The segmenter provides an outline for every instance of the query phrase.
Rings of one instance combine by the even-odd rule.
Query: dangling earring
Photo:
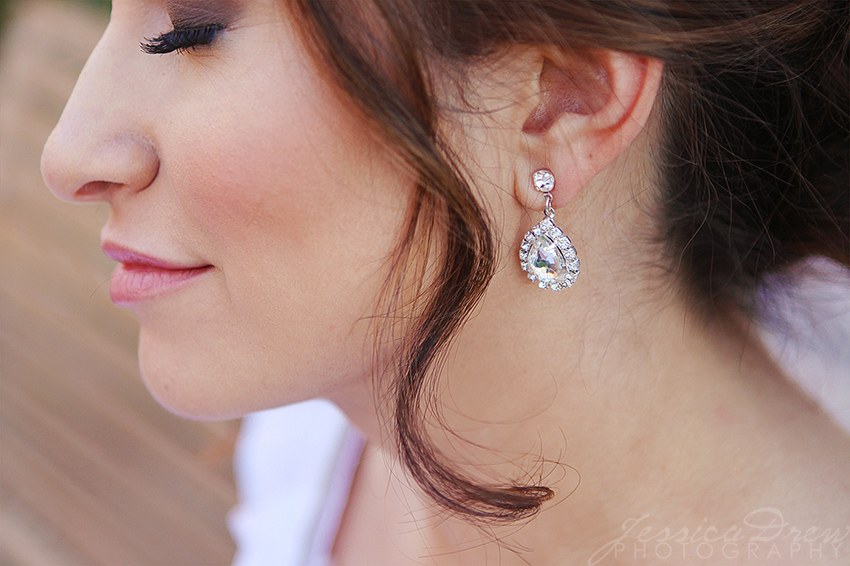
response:
[[[540,288],[558,291],[572,286],[578,276],[580,264],[576,251],[570,240],[554,223],[554,210],[551,205],[552,197],[551,192],[554,188],[555,180],[552,172],[546,169],[541,169],[533,173],[534,188],[543,193],[546,200],[544,211],[545,217],[540,223],[527,232],[522,242],[519,254],[522,269],[526,271],[531,281],[537,281]]]

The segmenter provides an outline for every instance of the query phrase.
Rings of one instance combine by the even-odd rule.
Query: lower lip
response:
[[[113,302],[118,305],[129,305],[153,298],[159,295],[179,289],[210,270],[212,266],[184,269],[168,269],[147,265],[120,263],[114,271],[110,283],[110,296]]]

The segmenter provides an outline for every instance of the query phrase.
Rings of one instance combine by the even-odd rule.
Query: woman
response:
[[[87,65],[43,156],[43,177],[61,199],[109,203],[111,217],[101,235],[105,253],[120,263],[111,282],[112,299],[140,316],[140,365],[151,392],[173,412],[197,418],[226,418],[314,397],[327,397],[341,408],[373,446],[352,487],[332,558],[337,563],[620,563],[841,564],[850,556],[850,437],[790,384],[753,335],[751,321],[762,311],[756,284],[816,253],[849,264],[847,5],[841,2],[487,2],[216,0],[115,0],[110,25]]]

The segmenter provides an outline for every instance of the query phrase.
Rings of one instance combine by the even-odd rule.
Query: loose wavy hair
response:
[[[486,290],[496,265],[492,228],[449,144],[440,136],[431,67],[434,61],[458,70],[509,45],[553,45],[564,49],[605,48],[664,60],[661,175],[657,240],[664,242],[669,268],[694,306],[709,316],[730,305],[753,315],[756,285],[766,276],[813,254],[826,255],[846,265],[850,262],[850,223],[848,39],[850,4],[844,0],[620,0],[365,0],[361,1],[291,0],[309,46],[329,70],[333,81],[379,131],[391,149],[418,175],[417,197],[393,264],[395,274],[403,270],[413,249],[424,240],[438,246],[432,283],[423,287],[411,326],[403,339],[389,392],[392,426],[401,459],[422,489],[451,512],[483,521],[511,521],[531,517],[554,492],[543,485],[480,485],[447,463],[424,432],[423,414],[428,403],[429,384],[451,339]],[[398,276],[388,288],[389,294],[404,279]]]

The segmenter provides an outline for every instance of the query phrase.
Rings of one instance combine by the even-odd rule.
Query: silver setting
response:
[[[533,179],[535,188],[544,194],[546,201],[544,209],[545,218],[538,224],[526,233],[521,245],[519,255],[521,268],[527,273],[530,280],[538,283],[539,288],[557,291],[573,286],[580,271],[580,263],[576,251],[569,238],[554,223],[554,210],[551,205],[552,197],[551,192],[554,187],[554,177],[549,170],[544,169],[534,172]]]

